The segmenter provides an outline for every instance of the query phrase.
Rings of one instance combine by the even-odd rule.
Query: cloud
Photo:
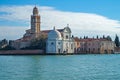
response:
[[[101,15],[90,13],[74,12],[70,12],[62,11],[58,10],[53,7],[43,6],[36,6],[39,8],[39,12],[41,16],[41,29],[43,30],[48,29],[52,29],[54,25],[57,28],[62,28],[66,27],[66,24],[69,24],[73,34],[76,36],[82,36],[86,35],[90,36],[103,35],[109,35],[114,36],[116,34],[120,34],[120,29],[117,28],[120,27],[120,22],[116,20],[108,19],[110,18]],[[32,14],[32,10],[34,6],[30,5],[27,5],[23,6],[0,6],[0,20],[15,21],[25,22],[26,24],[30,24],[30,15]],[[21,33],[20,29],[19,31],[19,27],[13,27],[15,28],[14,32],[11,30],[7,30],[9,33],[13,32],[13,34],[3,34],[5,35],[14,36],[16,38],[17,35],[25,34],[24,33],[23,31],[25,30],[24,25],[21,29],[23,33]],[[4,31],[6,27],[5,26],[3,30],[1,26],[0,28],[0,34]],[[20,33],[16,35],[13,35],[17,33]],[[28,28],[30,28],[29,25]],[[10,26],[9,28],[11,28]],[[2,14],[3,13],[5,14]]]
[[[0,27],[0,40],[5,38],[9,40],[16,39],[20,39],[18,38],[22,37],[25,32],[25,31],[27,28],[28,27],[24,27],[18,26],[20,27],[11,26],[13,27],[7,26],[3,26],[5,27]]]

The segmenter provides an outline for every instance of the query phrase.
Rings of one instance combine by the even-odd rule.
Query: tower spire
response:
[[[33,9],[33,15],[38,15],[39,12],[37,6],[36,8],[36,4],[35,7]]]
[[[35,34],[38,33],[36,34],[40,33],[40,16],[38,12],[39,12],[37,6],[36,8],[36,4],[35,7],[33,9],[33,14],[31,16],[31,33]]]

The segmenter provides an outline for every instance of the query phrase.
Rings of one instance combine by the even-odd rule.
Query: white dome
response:
[[[51,30],[48,34],[48,39],[61,39],[61,34],[58,30],[54,29],[55,30]]]

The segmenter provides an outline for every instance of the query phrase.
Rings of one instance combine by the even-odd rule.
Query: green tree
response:
[[[112,41],[111,37],[109,36],[107,36],[106,39],[110,41]]]
[[[104,34],[103,37],[104,40],[106,38]]]
[[[8,41],[5,39],[4,39],[0,41],[0,45],[8,44]]]
[[[7,46],[8,45],[8,41],[5,39],[4,39],[0,41],[0,49],[1,49]]]
[[[8,45],[6,46],[5,47],[0,49],[1,50],[17,50],[9,45]]]
[[[37,38],[32,39],[31,42],[30,46],[25,48],[21,48],[24,49],[40,49],[45,51],[46,47],[46,42],[47,36],[46,35],[42,35]]]
[[[97,34],[96,38],[99,39],[98,35]]]
[[[46,39],[42,38],[38,38],[40,39],[35,39],[31,41],[31,45],[30,46],[34,49],[44,49],[45,51],[46,43]]]
[[[119,47],[120,45],[119,40],[119,38],[116,33],[115,41],[116,47]]]
[[[88,36],[86,36],[86,39],[88,39]]]
[[[81,39],[82,39],[82,37],[78,38]]]
[[[85,35],[83,39],[86,39]]]
[[[15,48],[11,47],[8,40],[4,39],[0,41],[0,50],[15,50]]]

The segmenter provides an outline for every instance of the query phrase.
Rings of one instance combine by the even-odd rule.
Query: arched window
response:
[[[60,42],[57,43],[60,45]]]
[[[68,39],[68,35],[66,35],[66,39]]]
[[[52,43],[51,41],[51,45],[54,45],[53,41]]]

